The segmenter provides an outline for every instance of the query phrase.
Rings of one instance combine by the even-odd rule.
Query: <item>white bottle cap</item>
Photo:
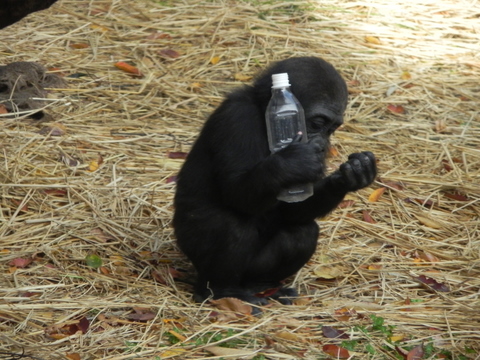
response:
[[[273,83],[272,88],[276,89],[281,88],[289,87],[290,85],[289,80],[288,73],[281,73],[277,74],[273,74],[272,77],[272,81]]]

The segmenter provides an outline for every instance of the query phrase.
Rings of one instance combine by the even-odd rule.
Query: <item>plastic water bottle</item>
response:
[[[276,152],[289,145],[297,136],[302,135],[300,142],[307,142],[307,135],[304,111],[301,105],[290,90],[290,85],[287,73],[272,74],[272,97],[268,105],[266,112],[266,119],[269,148],[272,153]],[[313,195],[313,183],[307,183],[305,184],[299,184],[287,189],[283,189],[277,197],[278,200],[286,202],[299,202],[304,200]]]

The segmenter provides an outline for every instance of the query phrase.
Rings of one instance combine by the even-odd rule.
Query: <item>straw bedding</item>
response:
[[[0,169],[1,195],[0,228],[0,357],[14,360],[13,352],[37,359],[138,359],[183,358],[326,359],[325,344],[342,345],[322,332],[322,325],[342,330],[358,344],[349,354],[355,358],[396,358],[399,348],[408,349],[421,344],[459,359],[480,357],[480,121],[478,110],[480,63],[480,5],[475,2],[446,0],[398,3],[389,1],[195,1],[64,0],[45,11],[37,13],[1,31],[0,65],[21,61],[38,62],[64,79],[67,86],[52,88],[42,102],[43,117],[35,119],[0,106]],[[249,81],[256,72],[273,61],[299,55],[317,55],[333,63],[347,80],[351,96],[344,126],[336,132],[330,165],[333,170],[352,152],[369,149],[378,156],[380,177],[372,187],[348,196],[342,206],[320,222],[322,231],[316,256],[290,281],[305,295],[292,307],[273,304],[259,317],[221,317],[213,304],[193,304],[188,282],[194,271],[176,247],[171,226],[174,177],[183,161],[177,153],[188,152],[206,117],[221,101],[224,93]],[[371,328],[372,313],[393,328],[393,336]],[[120,61],[135,66],[143,76],[136,76],[113,66]],[[99,269],[87,265],[85,256],[95,254],[104,262]],[[384,187],[385,191],[377,200],[374,191]]]

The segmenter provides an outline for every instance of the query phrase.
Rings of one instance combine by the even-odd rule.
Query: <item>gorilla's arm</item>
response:
[[[296,203],[282,203],[282,209],[283,219],[287,222],[300,223],[324,216],[336,208],[348,192],[355,191],[370,185],[374,180],[377,173],[376,160],[373,154],[368,152],[355,153],[350,155],[347,162],[343,163],[338,170],[315,184],[314,195],[302,202]]]

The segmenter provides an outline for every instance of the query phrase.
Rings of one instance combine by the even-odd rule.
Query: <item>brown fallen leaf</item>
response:
[[[421,259],[427,262],[431,262],[433,263],[441,261],[439,259],[439,258],[433,255],[428,252],[424,251],[418,251],[417,253],[416,251],[416,256]]]
[[[63,152],[64,151],[60,151],[60,153],[61,161],[66,165],[70,167],[75,167],[79,165],[80,163],[80,161]]]
[[[66,354],[66,357],[71,360],[81,360],[81,358],[79,354],[77,353],[70,353]]]
[[[328,326],[322,326],[322,333],[326,338],[335,339],[349,339],[349,337],[344,331],[336,329],[332,327]]]
[[[163,49],[159,51],[159,53],[162,57],[171,59],[175,59],[179,57],[180,57],[180,53],[175,50],[168,48],[167,49]]]
[[[297,335],[288,331],[277,331],[279,332],[275,333],[275,337],[290,341],[297,342],[302,342],[305,340],[303,339]]]
[[[29,264],[33,262],[33,259],[31,258],[16,258],[12,260],[11,260],[9,264],[9,265],[14,266],[17,268],[24,268],[28,266]]]
[[[344,208],[348,208],[354,205],[355,204],[355,200],[344,200],[336,207],[340,209]]]
[[[170,39],[172,35],[165,33],[154,32],[147,36],[148,41],[149,40],[164,39]]]
[[[243,82],[248,81],[252,79],[252,76],[250,75],[245,75],[240,73],[236,73],[234,76],[235,80]]]
[[[223,298],[216,300],[210,300],[210,303],[222,311],[227,311],[245,315],[251,315],[252,311],[252,306],[245,303],[239,299],[233,298],[227,297],[229,298]]]
[[[443,227],[441,223],[428,217],[423,215],[413,214],[417,219],[420,223],[428,227],[435,229],[439,229]]]
[[[74,49],[84,49],[90,47],[90,45],[86,43],[74,43],[70,44],[70,47]]]
[[[250,359],[252,358],[256,355],[256,351],[252,350],[245,349],[245,350],[229,348],[225,347],[217,346],[208,346],[210,347],[205,347],[205,349],[214,355],[220,357],[226,357],[240,359]]]
[[[115,62],[114,66],[123,71],[133,75],[136,76],[140,77],[143,76],[143,75],[140,70],[136,67],[125,62],[121,61],[116,63]]]
[[[439,292],[448,292],[451,290],[450,289],[447,285],[443,284],[432,278],[426,277],[425,275],[421,275],[415,278],[415,280],[416,280]]]
[[[464,195],[457,193],[449,193],[445,192],[444,195],[446,197],[453,200],[464,202],[469,200],[469,198],[465,195]]]
[[[323,346],[322,350],[329,355],[337,359],[347,359],[351,356],[350,355],[347,349],[341,347],[333,344],[328,344]]]
[[[64,124],[58,123],[53,123],[49,125],[42,128],[39,132],[39,133],[43,135],[58,136],[66,135],[67,129]]]
[[[384,192],[385,192],[386,188],[384,187],[383,187],[375,190],[371,193],[368,199],[369,202],[377,202]]]
[[[173,159],[185,159],[187,157],[188,153],[186,152],[181,152],[169,151],[168,154],[168,158]]]
[[[372,217],[368,211],[367,210],[363,210],[362,212],[363,218],[364,221],[372,224],[375,224],[376,222]]]
[[[423,359],[424,353],[424,348],[422,343],[421,345],[419,345],[410,350],[407,355],[406,360],[419,360]]]
[[[405,111],[404,107],[400,105],[395,105],[391,104],[387,106],[387,109],[391,112],[397,114],[404,114],[405,112]]]

